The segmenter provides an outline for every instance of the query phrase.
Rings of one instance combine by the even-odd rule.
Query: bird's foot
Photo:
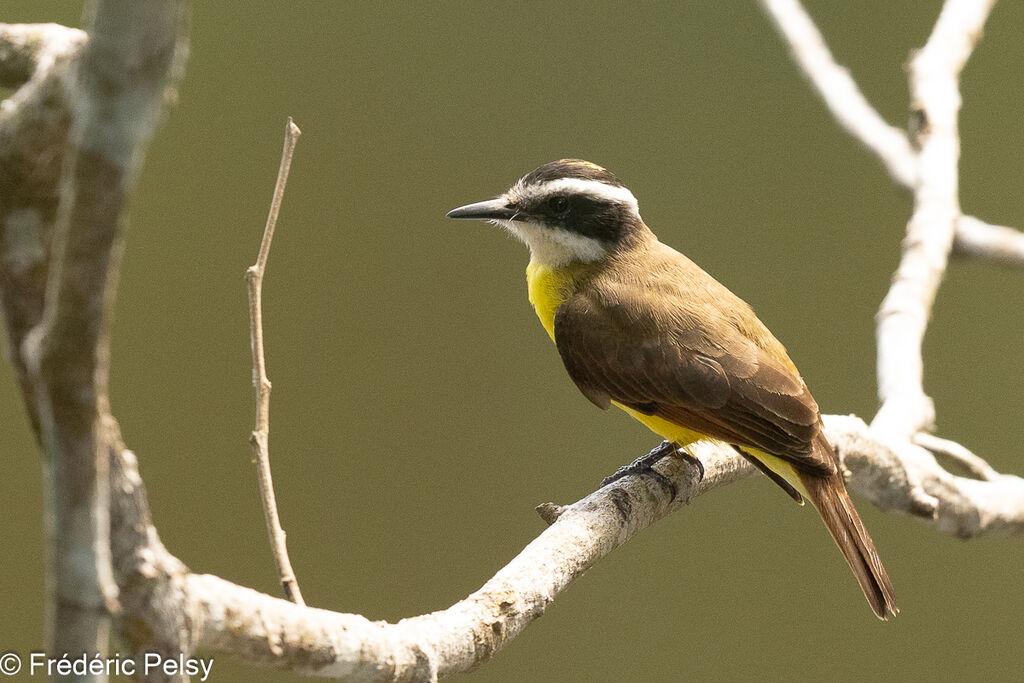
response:
[[[627,476],[648,474],[654,478],[665,488],[671,492],[672,499],[676,494],[676,488],[671,480],[653,469],[653,465],[664,457],[678,455],[696,460],[703,478],[704,471],[701,463],[697,460],[677,447],[673,442],[664,441],[648,453],[638,458],[628,465],[621,467],[602,481],[600,487],[602,488]]]
[[[698,484],[703,481],[705,474],[705,469],[701,460],[684,449],[680,447],[677,452],[678,456],[690,462],[695,466],[698,471],[697,485]]]

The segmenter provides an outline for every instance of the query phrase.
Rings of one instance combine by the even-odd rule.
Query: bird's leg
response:
[[[675,487],[670,480],[653,469],[653,465],[663,457],[677,455],[695,462],[700,472],[700,478],[703,479],[704,469],[700,461],[679,448],[673,443],[669,441],[664,441],[648,453],[638,458],[628,465],[621,467],[614,473],[602,481],[601,487],[606,486],[627,476],[634,475],[650,474],[664,486],[671,491],[674,499],[676,492]]]

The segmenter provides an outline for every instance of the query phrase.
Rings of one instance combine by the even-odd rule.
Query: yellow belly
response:
[[[554,323],[555,313],[570,291],[577,272],[571,266],[554,270],[550,267],[531,261],[527,268],[528,293],[530,302],[550,338],[555,342]],[[701,440],[718,440],[656,416],[646,415],[612,400],[613,404],[663,438],[682,446]],[[753,449],[743,449],[782,476],[799,491],[807,493],[791,465],[778,457]]]

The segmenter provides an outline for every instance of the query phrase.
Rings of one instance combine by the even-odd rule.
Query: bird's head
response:
[[[507,191],[496,198],[463,206],[448,212],[450,218],[486,220],[504,227],[528,245],[534,261],[554,267],[574,262],[593,262],[603,258],[648,232],[639,214],[636,198],[612,173],[595,164],[577,159],[565,159],[545,164],[525,175]]]

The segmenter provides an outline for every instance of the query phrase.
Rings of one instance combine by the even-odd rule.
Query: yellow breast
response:
[[[527,279],[529,300],[542,324],[550,337],[554,342],[554,319],[557,309],[565,299],[569,288],[572,282],[572,270],[565,268],[555,271],[549,266],[531,261],[527,267]]]

